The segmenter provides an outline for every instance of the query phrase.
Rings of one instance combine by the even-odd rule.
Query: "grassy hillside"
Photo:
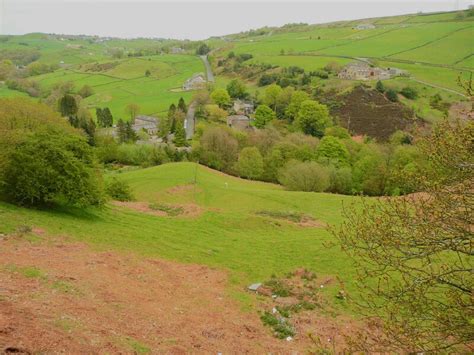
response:
[[[55,209],[46,211],[22,209],[5,203],[0,203],[0,224],[3,232],[13,231],[18,225],[32,225],[45,228],[50,235],[64,235],[91,243],[99,248],[133,251],[143,255],[167,258],[184,262],[199,263],[230,270],[233,282],[241,287],[248,283],[267,279],[273,274],[281,275],[300,267],[310,268],[320,275],[338,276],[345,282],[348,290],[353,290],[355,276],[349,260],[341,253],[339,248],[330,245],[331,237],[325,229],[320,227],[303,227],[285,220],[259,216],[256,212],[301,212],[311,216],[321,223],[337,224],[341,221],[342,203],[349,205],[357,198],[345,196],[317,193],[289,192],[276,185],[247,181],[225,175],[191,163],[176,163],[118,174],[132,186],[138,201],[180,205],[197,205],[203,214],[193,217],[161,217],[147,214],[129,208],[109,205],[100,210]],[[330,294],[337,290],[327,289]],[[191,185],[196,178],[196,185]]]
[[[224,54],[233,51],[237,54],[248,53],[253,55],[253,59],[247,64],[258,63],[272,64],[283,67],[298,66],[310,71],[323,68],[329,61],[344,64],[357,58],[369,58],[384,65],[408,70],[414,79],[424,81],[430,84],[461,92],[455,81],[461,71],[465,77],[474,71],[472,58],[473,50],[470,40],[474,34],[474,17],[454,12],[450,13],[411,15],[326,24],[301,27],[297,30],[287,29],[276,29],[259,36],[244,35],[234,38],[226,46]],[[373,24],[375,28],[357,29],[358,24]]]

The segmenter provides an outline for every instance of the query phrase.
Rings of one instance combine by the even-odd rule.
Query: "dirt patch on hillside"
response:
[[[150,208],[149,203],[145,202],[134,202],[116,201],[112,201],[113,205],[121,207],[125,207],[136,211],[145,213],[158,216],[167,216],[167,213],[163,211],[158,210],[154,210]]]
[[[281,220],[291,224],[296,225],[301,227],[314,228],[326,228],[327,224],[321,221],[315,219],[311,216],[299,212],[285,211],[275,211],[263,210],[261,211],[257,211],[256,214],[263,217],[270,218],[276,220]]]
[[[337,100],[342,100],[342,105],[333,109],[331,113],[339,119],[340,124],[346,128],[354,135],[365,135],[376,138],[382,141],[387,140],[395,131],[408,129],[414,122],[414,116],[413,112],[402,104],[389,101],[384,95],[374,90],[358,86],[349,93],[341,97],[337,97]]]
[[[170,188],[166,190],[167,195],[168,194],[175,195],[190,193],[198,192],[202,192],[202,189],[198,187],[193,184],[189,184],[185,185],[178,185]]]
[[[12,238],[0,241],[0,351],[7,349],[36,353],[141,353],[149,350],[154,353],[216,353],[220,352],[237,353],[288,353],[292,350],[303,349],[307,346],[306,340],[289,342],[275,339],[261,323],[256,312],[242,313],[238,304],[227,296],[226,288],[228,284],[226,273],[197,265],[185,265],[172,262],[153,259],[144,260],[132,255],[121,255],[116,253],[91,251],[86,245],[51,239],[46,243],[33,244]]]
[[[143,202],[131,202],[113,201],[112,204],[116,206],[129,208],[130,209],[148,214],[157,216],[172,217],[184,217],[193,218],[198,217],[205,211],[202,207],[196,204],[191,203],[183,204],[163,204]]]

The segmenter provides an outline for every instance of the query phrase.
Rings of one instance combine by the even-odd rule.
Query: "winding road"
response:
[[[186,139],[189,140],[193,137],[195,129],[195,115],[196,105],[193,101],[188,108],[184,124],[184,126],[186,133]],[[207,82],[214,82],[214,77],[211,66],[206,55],[200,56],[200,57],[203,62],[206,69]]]
[[[214,77],[210,63],[209,63],[207,55],[200,56],[200,57],[204,64],[206,68],[207,76],[207,81],[210,82],[214,82]]]

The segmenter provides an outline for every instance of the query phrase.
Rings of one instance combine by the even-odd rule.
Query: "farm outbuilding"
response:
[[[182,89],[185,91],[193,90],[197,90],[202,88],[205,87],[207,81],[202,73],[200,73],[194,75],[184,83]]]
[[[135,118],[135,121],[133,125],[132,124],[132,129],[136,132],[138,132],[142,130],[146,131],[149,135],[155,135],[158,131],[158,119],[154,117],[150,116],[148,116],[140,115]]]

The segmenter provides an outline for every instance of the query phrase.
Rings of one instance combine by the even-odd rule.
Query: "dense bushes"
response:
[[[280,183],[290,190],[312,192],[321,192],[326,190],[330,185],[330,176],[327,168],[315,162],[304,162],[290,161],[280,173],[279,180]]]
[[[120,201],[129,201],[133,200],[133,194],[131,189],[129,185],[123,180],[113,177],[107,182],[106,187],[106,192],[108,196],[115,200]]]

